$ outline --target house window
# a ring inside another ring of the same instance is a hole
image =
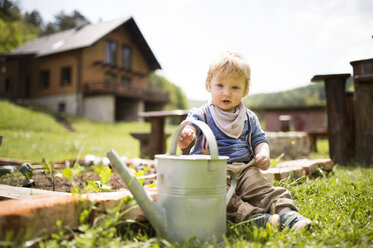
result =
[[[65,112],[66,108],[66,106],[65,102],[59,102],[58,105],[58,111],[61,112]]]
[[[130,78],[126,77],[127,76],[123,76],[122,78],[121,76],[121,83],[126,86],[130,86],[131,83]]]
[[[63,67],[61,70],[61,85],[67,85],[71,84],[71,67]]]
[[[107,40],[106,43],[106,63],[112,65],[116,65],[116,57],[117,43],[115,41],[111,40]]]
[[[126,69],[130,69],[131,63],[130,65],[131,59],[131,51],[129,47],[127,46],[122,46],[121,54],[122,60],[122,68]]]
[[[112,73],[107,72],[106,74],[105,72],[105,81],[115,81],[116,79],[116,75]]]
[[[49,87],[50,74],[48,70],[45,70],[40,72],[40,87],[41,89],[45,89]]]
[[[12,92],[13,86],[10,78],[6,78],[5,85],[5,94],[11,94]]]

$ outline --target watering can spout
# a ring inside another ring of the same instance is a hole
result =
[[[149,221],[155,229],[159,237],[164,237],[166,232],[165,227],[166,220],[165,219],[162,208],[157,205],[149,196],[144,190],[141,185],[132,174],[129,169],[126,165],[122,163],[117,153],[113,149],[107,153],[107,156],[116,170],[120,176],[125,182],[128,188],[131,192],[134,198],[144,212]]]

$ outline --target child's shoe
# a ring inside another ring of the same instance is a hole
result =
[[[261,213],[255,213],[248,218],[248,220],[250,220],[259,227],[266,227],[267,223],[269,223],[272,228],[279,229],[280,225],[280,216],[277,214]]]
[[[288,227],[292,230],[297,231],[306,228],[308,229],[311,225],[312,224],[311,220],[303,216],[297,212],[295,211],[289,211],[285,213],[281,215],[280,214],[281,227],[283,228]]]

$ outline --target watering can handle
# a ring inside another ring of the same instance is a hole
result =
[[[170,154],[172,155],[176,155],[176,151],[179,137],[184,127],[191,123],[195,124],[196,125],[201,129],[207,140],[209,145],[209,149],[211,157],[211,159],[218,159],[219,155],[218,153],[218,149],[215,137],[213,133],[207,124],[201,121],[197,120],[184,120],[178,127],[174,134],[172,138],[170,149]]]
[[[231,184],[228,191],[226,195],[226,206],[227,206],[232,196],[235,191],[236,186],[237,182],[236,175],[232,170],[228,170],[226,171],[230,174],[231,178]]]

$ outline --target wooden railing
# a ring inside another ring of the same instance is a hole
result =
[[[137,99],[141,99],[149,102],[166,103],[169,101],[169,97],[168,93],[167,93],[152,89],[148,89],[130,86],[124,85],[120,83],[116,82],[108,81],[101,81],[99,82],[88,82],[84,83],[83,92],[86,95],[115,94],[113,95],[119,96]]]

